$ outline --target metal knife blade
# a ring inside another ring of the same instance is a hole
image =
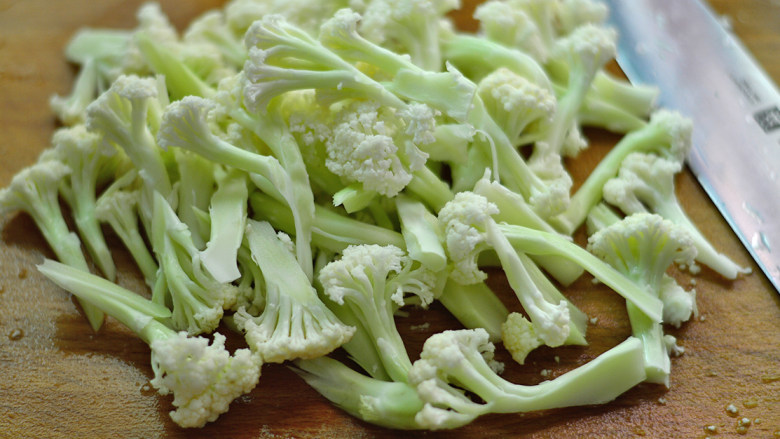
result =
[[[780,91],[735,35],[729,32],[706,4],[699,0],[604,0],[610,8],[610,22],[619,32],[617,61],[631,82],[657,85],[660,89],[659,105],[682,112],[694,120],[693,147],[687,162],[702,186],[776,289],[780,292],[780,155]]]

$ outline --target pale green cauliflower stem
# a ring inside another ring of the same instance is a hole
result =
[[[171,317],[171,311],[165,307],[102,278],[50,260],[46,260],[38,268],[40,272],[59,286],[100,309],[126,326],[151,347],[151,362],[155,377],[149,382],[163,395],[173,393],[175,410],[170,413],[172,420],[183,427],[201,427],[226,412],[231,401],[254,388],[259,380],[261,363],[259,358],[247,349],[237,349],[232,356],[224,347],[225,337],[215,332],[211,345],[207,338],[187,336],[185,332],[176,332],[160,321]]]
[[[59,260],[63,263],[85,272],[90,271],[85,257],[81,250],[81,242],[77,235],[69,230],[59,204],[58,193],[59,183],[73,171],[69,167],[58,161],[44,161],[32,165],[18,172],[12,179],[9,186],[0,190],[0,224],[4,224],[6,214],[19,210],[26,212],[30,215]],[[97,331],[102,325],[104,314],[89,303],[79,300],[93,329]]]
[[[227,173],[222,178],[218,178],[218,188],[211,198],[209,213],[211,229],[211,235],[204,250],[199,253],[203,265],[217,281],[225,283],[235,281],[241,277],[237,262],[237,254],[243,238],[243,233],[247,216],[248,192],[246,174],[237,170]]]
[[[327,357],[294,362],[296,367],[295,371],[310,385],[334,404],[356,417],[380,426],[397,429],[421,429],[415,420],[416,413],[421,410],[423,405],[414,388],[405,382],[388,381],[367,376],[334,359]]]
[[[425,342],[422,353],[409,372],[409,383],[416,387],[418,395],[426,405],[416,416],[417,422],[426,428],[433,429],[451,428],[487,413],[516,413],[553,408],[604,403],[610,401],[645,379],[641,341],[632,337],[612,348],[590,362],[551,380],[532,386],[519,385],[506,381],[497,374],[500,370],[493,359],[494,347],[488,340],[488,333],[481,329],[469,330],[447,331],[433,335]],[[466,392],[476,395],[474,400]]]
[[[469,283],[474,283],[485,279],[485,275],[477,266],[477,257],[480,251],[491,248],[497,253],[510,285],[523,307],[529,315],[540,338],[549,346],[559,346],[565,342],[571,332],[571,317],[567,303],[564,299],[556,303],[547,300],[534,282],[526,269],[522,260],[491,216],[498,213],[498,208],[484,197],[472,192],[460,192],[439,211],[439,218],[445,229],[445,239],[448,254],[454,265],[453,274],[457,282],[459,278]]]
[[[99,221],[108,223],[121,240],[132,256],[143,275],[147,285],[153,286],[157,275],[158,266],[147,245],[141,233],[138,218],[138,205],[140,204],[141,190],[129,188],[137,178],[137,172],[133,170],[116,179],[96,200],[95,215]]]
[[[110,281],[116,277],[116,268],[95,214],[97,188],[111,178],[117,167],[122,161],[121,153],[111,146],[101,142],[99,136],[88,131],[84,125],[80,124],[72,127],[57,130],[53,136],[53,148],[43,152],[38,160],[59,160],[73,170],[60,184],[60,192],[70,208],[75,224],[89,254],[101,271]]]
[[[50,97],[50,106],[52,110],[63,123],[67,125],[75,125],[83,122],[85,117],[85,110],[95,97],[97,92],[96,87],[98,80],[98,67],[96,59],[88,59],[81,67],[70,95],[65,97],[54,95]]]
[[[223,315],[223,309],[229,309],[235,303],[238,292],[237,288],[231,284],[218,282],[203,268],[198,250],[192,241],[189,230],[181,221],[161,194],[155,192],[152,219],[152,246],[159,262],[160,269],[157,274],[163,279],[155,284],[152,295],[153,299],[159,303],[170,303],[173,312],[172,323],[177,330],[185,330],[193,335],[212,332],[218,325]]]
[[[348,341],[354,333],[355,328],[344,324],[325,306],[286,244],[279,240],[277,233],[268,223],[249,220],[245,236],[248,242],[252,258],[260,269],[265,285],[265,306],[262,314],[256,317],[247,313],[245,309],[239,309],[234,316],[238,328],[244,332],[248,344],[266,362],[281,362],[297,358],[314,358],[327,354]]]

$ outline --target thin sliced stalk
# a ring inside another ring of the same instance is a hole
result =
[[[363,222],[340,214],[320,206],[315,206],[315,217],[312,232],[312,245],[329,251],[340,252],[348,246],[364,244],[393,245],[402,249],[406,248],[405,242],[402,235],[396,231]],[[286,206],[271,197],[259,192],[254,192],[250,197],[250,204],[256,217],[266,219],[276,228],[290,234],[295,232],[291,211]]]
[[[661,322],[663,303],[651,292],[646,288],[641,287],[612,267],[578,245],[556,234],[552,234],[517,226],[503,224],[498,226],[504,235],[514,246],[529,254],[547,254],[560,255],[578,263],[587,271],[600,281],[608,286],[621,296],[633,303],[653,321]]]

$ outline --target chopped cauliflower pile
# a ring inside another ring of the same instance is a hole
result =
[[[268,363],[286,363],[319,393],[345,411],[369,423],[397,429],[452,429],[491,413],[513,413],[608,402],[643,381],[670,386],[671,357],[682,350],[663,328],[680,326],[697,314],[696,292],[677,283],[669,267],[675,264],[697,271],[701,263],[728,280],[750,272],[713,248],[688,218],[675,197],[674,180],[690,147],[692,124],[683,115],[655,106],[656,89],[632,85],[606,71],[615,54],[617,33],[606,25],[607,8],[595,0],[487,0],[473,13],[479,29],[469,33],[458,30],[448,14],[461,6],[459,0],[230,0],[222,8],[204,13],[179,33],[156,3],[141,6],[134,30],[85,29],[74,35],[64,55],[81,69],[69,96],[53,96],[50,105],[62,124],[38,162],[20,171],[0,194],[0,214],[28,213],[57,257],[38,266],[43,275],[77,297],[92,327],[98,331],[106,314],[122,322],[150,346],[153,387],[162,395],[173,394],[171,417],[180,427],[201,427],[227,411],[232,401],[253,390]],[[625,299],[632,335],[591,361],[534,386],[504,380],[495,349],[506,349],[518,365],[539,346],[587,345],[588,316],[566,297],[566,288],[586,272]],[[396,325],[404,307],[426,308],[436,300],[463,326],[430,335],[419,355],[410,355]],[[569,170],[588,143],[585,128],[610,130],[621,138],[575,191]],[[104,232],[114,234],[132,257],[149,289],[146,297],[121,288]],[[486,282],[488,274],[504,275],[517,301],[512,307],[497,297]],[[247,346],[229,352],[219,328],[230,328]],[[573,233],[586,226],[587,245],[575,244]],[[330,354],[343,349],[354,362],[347,365]]]

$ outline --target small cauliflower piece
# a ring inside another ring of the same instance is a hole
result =
[[[496,70],[481,80],[478,84],[478,92],[493,119],[499,124],[513,145],[519,146],[542,139],[550,125],[556,112],[557,102],[555,97],[549,90],[536,84],[508,69],[503,67]]]
[[[420,356],[409,372],[409,383],[417,389],[418,395],[425,405],[416,417],[418,423],[428,429],[440,429],[453,428],[488,413],[517,413],[554,408],[604,403],[612,400],[645,379],[641,342],[633,337],[608,350],[595,359],[555,378],[532,386],[517,385],[498,376],[500,368],[494,359],[494,345],[488,341],[488,334],[483,329],[468,330],[452,330],[432,335],[426,341]],[[477,395],[473,399],[469,394]]]
[[[81,242],[78,236],[69,229],[59,204],[58,189],[61,181],[73,172],[71,168],[57,160],[49,160],[36,163],[23,169],[13,177],[8,187],[0,190],[0,227],[5,227],[5,215],[18,211],[24,211],[31,216],[36,226],[61,262],[85,272],[90,270],[85,257],[81,250]],[[102,325],[104,316],[102,312],[87,302],[79,301],[93,329],[97,331]]]
[[[523,307],[530,317],[536,332],[544,344],[554,347],[566,343],[584,343],[584,337],[571,321],[570,304],[562,295],[555,298],[545,295],[526,269],[526,264],[533,264],[530,260],[519,255],[491,216],[498,213],[497,207],[483,196],[470,192],[460,192],[439,211],[439,219],[444,228],[446,248],[453,265],[452,279],[466,283],[474,283],[484,280],[486,276],[477,266],[477,257],[482,250],[491,249],[496,252],[510,285]]]
[[[102,192],[95,202],[95,217],[100,221],[108,224],[117,235],[128,250],[139,268],[148,286],[152,287],[155,283],[157,276],[158,265],[151,253],[141,232],[138,216],[139,216],[138,207],[141,202],[141,190],[137,188],[131,188],[132,184],[138,180],[138,171],[130,170],[117,179]]]
[[[657,294],[660,290],[663,276],[670,265],[675,262],[685,264],[691,263],[697,253],[691,235],[683,228],[678,226],[656,214],[635,213],[592,234],[588,240],[588,250],[606,261],[629,277]]]
[[[99,136],[88,131],[82,123],[73,127],[58,129],[53,136],[53,147],[42,154],[39,160],[58,160],[77,172],[71,172],[60,183],[60,193],[70,208],[75,224],[89,254],[100,270],[110,281],[116,277],[116,268],[95,214],[97,192],[99,187],[112,179],[119,167],[125,164],[126,157],[112,146],[100,141]]]
[[[681,161],[686,157],[691,145],[692,121],[677,112],[663,109],[654,112],[647,125],[624,136],[596,166],[580,187],[572,196],[569,204],[565,211],[549,219],[550,223],[562,233],[570,235],[584,222],[590,210],[602,200],[604,186],[606,182],[617,175],[624,159],[633,152],[654,153],[674,160]]]
[[[394,319],[395,310],[410,302],[406,295],[411,295],[419,305],[425,307],[433,301],[437,288],[438,279],[436,274],[413,260],[402,250],[394,246],[360,245],[346,248],[340,259],[329,263],[320,270],[319,279],[325,294],[333,301],[340,306],[348,307],[374,342],[376,351],[379,352],[382,365],[393,381],[405,381],[408,370],[411,366],[403,341],[397,330]]]
[[[177,408],[170,412],[171,419],[180,426],[185,428],[200,427],[217,419],[219,415],[228,411],[229,405],[234,399],[252,390],[257,384],[260,374],[260,363],[248,349],[239,349],[232,356],[225,348],[225,336],[216,332],[210,345],[208,339],[188,337],[185,332],[180,332],[175,335],[165,338],[156,339],[151,342],[152,364],[155,376],[150,382],[162,395],[174,393],[173,405]]]
[[[559,67],[566,70],[566,88],[558,99],[558,106],[547,136],[537,143],[529,162],[546,161],[545,156],[551,153],[574,158],[587,144],[582,137],[579,128],[578,116],[580,109],[585,101],[585,97],[597,72],[601,70],[607,62],[616,56],[616,32],[611,28],[587,24],[575,29],[571,34],[555,41],[549,63],[555,68]]]
[[[428,156],[415,145],[414,140],[432,142],[432,130],[435,125],[433,111],[422,104],[418,104],[409,111],[396,113],[393,109],[381,106],[376,102],[367,101],[354,103],[338,113],[332,135],[326,143],[328,157],[326,165],[330,171],[351,181],[360,182],[366,190],[373,191],[392,198],[409,184],[415,171],[420,170],[425,164]]]
[[[495,204],[488,202],[486,198],[475,194],[471,195],[465,192],[461,192],[438,213],[439,220],[444,229],[445,243],[446,250],[453,265],[451,276],[453,280],[463,284],[471,284],[480,282],[485,280],[487,276],[477,265],[477,260],[479,253],[489,248],[485,231],[482,227],[486,222],[492,221],[491,216],[499,213],[498,209]]]
[[[243,91],[249,110],[264,110],[272,98],[292,90],[316,89],[320,92],[335,94],[345,97],[368,97],[399,109],[406,105],[403,101],[354,65],[342,58],[302,29],[278,14],[268,14],[251,24],[244,37],[245,44],[248,48],[248,58],[243,71],[250,83]]]
[[[676,280],[670,276],[664,275],[661,280],[660,293],[660,298],[664,304],[663,313],[663,322],[679,328],[682,323],[698,316],[698,312],[695,289],[686,290],[678,284]]]
[[[245,236],[250,249],[252,258],[262,273],[265,292],[265,306],[260,316],[253,316],[241,307],[234,316],[237,327],[243,331],[250,347],[262,357],[263,362],[279,363],[297,358],[309,359],[325,355],[350,340],[356,328],[344,324],[332,313],[318,297],[317,293],[286,244],[279,240],[277,233],[269,223],[249,220]]]
[[[524,364],[525,359],[530,352],[543,344],[537,335],[531,322],[529,321],[520,313],[513,312],[508,315],[506,321],[501,325],[502,333],[502,340],[504,347],[508,350],[515,361],[520,364]]]
[[[602,25],[607,20],[609,13],[608,6],[604,3],[592,0],[563,0],[554,2],[553,11],[555,19],[553,22],[559,35],[567,35],[579,27],[587,24]]]
[[[47,259],[38,267],[41,273],[58,285],[74,295],[100,309],[126,326],[151,347],[151,367],[155,375],[150,382],[162,395],[173,393],[175,410],[169,412],[173,421],[185,428],[201,427],[216,420],[220,414],[225,413],[234,399],[252,390],[259,380],[261,364],[259,357],[246,349],[238,349],[232,354],[225,349],[225,336],[215,332],[211,344],[207,338],[189,336],[184,332],[176,332],[159,321],[171,317],[171,311],[163,306],[99,277]]]
[[[212,10],[203,14],[191,22],[184,33],[182,41],[185,45],[192,45],[196,47],[206,44],[212,46],[214,50],[218,51],[225,63],[237,69],[241,68],[247,57],[246,49],[241,40],[240,35],[234,32],[224,11],[220,10]]]
[[[408,54],[413,62],[422,68],[433,71],[439,71],[443,64],[440,52],[439,36],[440,22],[448,19],[445,14],[460,7],[460,0],[373,0],[367,2],[359,28],[368,40],[398,53]]]
[[[231,308],[235,302],[239,291],[233,284],[217,281],[203,266],[200,253],[193,243],[189,229],[177,216],[170,205],[158,192],[154,196],[151,230],[152,247],[160,266],[152,293],[152,298],[158,303],[170,303],[172,311],[171,324],[178,330],[185,330],[192,335],[212,332],[216,329],[223,315],[223,310]]]
[[[479,21],[481,33],[488,39],[502,44],[508,47],[518,48],[532,56],[536,60],[543,61],[549,56],[549,46],[551,41],[547,41],[536,22],[527,11],[517,5],[518,1],[491,0],[482,3],[475,9],[474,18]]]
[[[292,23],[309,33],[315,35],[324,21],[339,9],[349,7],[357,8],[363,6],[364,0],[321,0],[314,2],[307,0],[232,0],[227,3],[224,8],[227,23],[236,35],[244,35],[252,23],[269,14],[279,14]]]
[[[355,245],[345,249],[340,259],[329,262],[319,270],[319,279],[323,295],[330,297],[326,304],[344,322],[355,327],[354,336],[342,346],[349,356],[366,374],[361,373],[332,358],[324,357],[295,361],[295,371],[311,386],[329,400],[355,417],[374,424],[399,429],[421,429],[414,418],[423,405],[414,388],[407,383],[407,375],[412,363],[396,327],[394,312],[400,307],[411,303],[426,307],[437,293],[438,276],[409,257],[403,250],[391,245]]]
[[[295,234],[298,238],[296,251],[299,264],[311,278],[311,225],[314,215],[314,200],[303,160],[294,139],[278,119],[275,111],[267,111],[254,117],[245,111],[239,102],[222,102],[193,96],[189,96],[166,107],[158,137],[159,144],[165,148],[176,147],[191,151],[209,160],[247,172],[254,184],[279,201],[286,203],[292,211],[295,224]],[[221,112],[225,112],[254,128],[253,133],[262,138],[274,154],[260,154],[252,146],[245,148],[235,145],[220,137],[219,132],[211,122]],[[239,93],[240,86],[236,85],[237,89],[232,88],[219,94],[219,98],[229,100],[230,93]],[[240,84],[241,77],[232,78]],[[224,84],[232,83],[226,80]]]
[[[167,197],[172,193],[172,185],[163,156],[163,152],[158,146],[154,136],[154,129],[160,125],[160,117],[168,99],[166,90],[159,80],[152,77],[140,77],[132,75],[123,75],[116,79],[109,88],[86,108],[86,125],[89,130],[102,137],[104,141],[114,145],[124,151],[143,179],[145,188],[156,191]],[[145,189],[143,203],[150,203],[152,198]],[[147,215],[151,210],[150,205],[146,204],[142,210]]]
[[[727,279],[734,279],[741,274],[749,273],[750,269],[739,266],[724,254],[718,252],[689,218],[683,209],[675,192],[674,178],[682,169],[682,160],[666,158],[655,154],[641,153],[637,152],[629,155],[624,159],[617,176],[604,183],[603,194],[605,201],[616,206],[627,214],[646,212],[655,213],[686,229],[690,235],[697,250],[696,261],[711,268]]]
[[[294,371],[317,391],[330,401],[353,416],[373,424],[389,428],[407,430],[418,430],[423,428],[415,419],[418,412],[424,407],[414,388],[404,381],[391,381],[369,377],[358,372],[341,362],[328,357],[321,357],[316,359],[296,361]]]
[[[225,61],[224,53],[219,46],[202,41],[190,40],[185,43],[181,40],[178,32],[157,3],[149,2],[140,7],[137,14],[139,26],[133,33],[132,44],[128,51],[127,58],[144,67],[144,73],[150,71],[164,78],[171,98],[177,100],[189,95],[206,96],[213,94],[213,87],[220,79],[235,73],[235,69]]]
[[[665,272],[672,263],[691,263],[696,254],[692,239],[686,230],[655,214],[637,213],[599,230],[588,238],[588,250],[608,263],[657,297],[661,297],[663,289],[669,290],[669,285],[665,285]],[[642,340],[648,381],[669,385],[670,361],[664,342],[663,328],[660,322],[654,322],[631,302],[626,302],[633,335]],[[664,303],[665,310],[668,303]]]
[[[241,277],[237,261],[237,254],[243,239],[248,207],[248,193],[246,172],[232,169],[217,178],[217,189],[211,197],[209,211],[211,233],[204,250],[200,252],[200,258],[204,267],[217,281],[222,283],[233,282]]]

